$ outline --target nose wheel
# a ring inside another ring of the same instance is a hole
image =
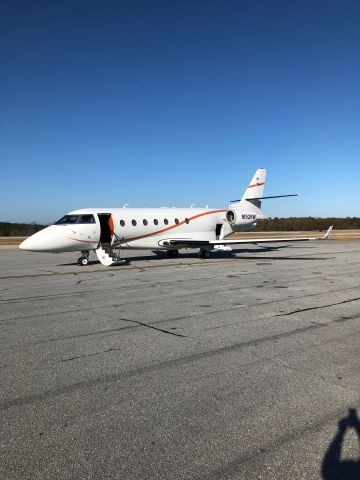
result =
[[[87,250],[83,251],[82,252],[82,256],[78,258],[78,264],[82,266],[86,266],[88,264],[89,258],[89,251]]]
[[[200,258],[207,259],[211,258],[212,253],[210,249],[206,248],[200,248],[199,255]]]

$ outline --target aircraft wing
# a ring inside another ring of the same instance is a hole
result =
[[[292,237],[293,238],[260,238],[232,240],[233,239],[227,240],[226,239],[222,240],[210,241],[209,244],[212,245],[226,245],[247,244],[273,243],[299,242],[302,241],[319,240],[323,238],[311,237],[300,237],[296,238]]]
[[[332,225],[322,237],[304,237],[296,238],[292,237],[274,238],[253,238],[241,239],[243,238],[235,239],[211,240],[212,241],[203,240],[181,239],[170,239],[161,243],[165,246],[181,246],[185,247],[192,248],[207,246],[225,245],[248,244],[275,243],[299,242],[303,241],[320,240],[324,240],[329,238],[332,231],[333,227]]]

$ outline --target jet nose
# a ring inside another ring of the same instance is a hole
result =
[[[55,230],[53,226],[50,226],[34,234],[23,241],[19,246],[20,249],[31,251],[39,252],[54,251],[60,247],[59,240],[62,241],[61,235]]]
[[[32,235],[24,240],[19,246],[20,249],[31,251],[43,251],[44,249],[45,248],[50,246],[48,245],[49,235],[47,231],[46,233],[47,228],[45,228],[45,229]]]
[[[24,241],[20,243],[19,248],[20,249],[27,250],[31,249],[29,247],[29,245],[31,245],[30,237],[24,240]]]

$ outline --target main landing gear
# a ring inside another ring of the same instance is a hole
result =
[[[211,250],[207,248],[200,248],[199,253],[199,257],[203,259],[207,259],[211,258],[212,254]]]
[[[88,264],[89,258],[89,250],[84,250],[81,252],[82,256],[78,258],[78,264],[82,266],[86,266]]]
[[[168,258],[177,258],[179,255],[179,251],[176,249],[172,250],[167,250],[167,254]]]

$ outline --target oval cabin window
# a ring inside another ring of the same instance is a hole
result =
[[[137,225],[136,219],[135,221],[133,218],[132,223],[132,225],[135,226]]]
[[[158,220],[156,219],[153,220],[154,224],[154,225],[158,225]]]
[[[168,224],[168,220],[166,219],[164,219],[164,224],[167,225]]]
[[[120,220],[120,224],[122,227],[125,226],[125,221],[124,220]]]
[[[175,224],[179,224],[179,219],[175,218]]]
[[[189,224],[189,219],[187,218],[185,218],[185,223],[188,224]]]
[[[146,226],[148,223],[149,222],[145,219],[143,219],[143,224]]]

